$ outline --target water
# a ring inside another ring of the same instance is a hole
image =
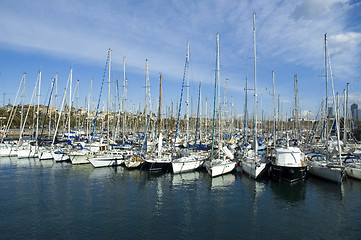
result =
[[[34,159],[0,158],[0,239],[334,239],[361,239],[361,181],[347,179],[341,186],[314,178],[292,185],[271,180],[255,181],[242,174],[230,174],[211,179],[206,172],[194,172],[180,175],[166,174],[152,175],[145,171],[135,170],[130,171],[122,167],[94,169],[91,165],[78,166],[65,163],[56,163]]]

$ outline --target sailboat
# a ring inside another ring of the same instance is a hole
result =
[[[89,162],[95,167],[117,166],[123,164],[124,160],[123,156],[125,153],[116,149],[110,149],[110,124],[109,120],[110,114],[109,110],[110,106],[110,80],[111,58],[111,49],[109,49],[108,52],[109,57],[108,72],[108,90],[107,111],[107,150],[104,152],[99,152],[101,153],[95,155],[93,158],[89,158]],[[124,58],[124,67],[125,65],[125,56]]]
[[[171,166],[172,154],[168,152],[167,153],[163,153],[163,136],[161,132],[161,104],[162,90],[161,92],[162,86],[162,74],[160,74],[160,86],[159,99],[158,120],[158,151],[157,156],[153,156],[149,155],[145,161],[144,165],[148,170],[153,172],[158,171],[167,171],[169,170]]]
[[[234,157],[226,145],[222,147],[221,138],[221,112],[220,89],[220,80],[219,73],[220,75],[219,62],[219,34],[217,34],[217,38],[216,43],[217,46],[216,51],[216,69],[215,73],[214,96],[213,121],[212,139],[212,143],[211,156],[204,164],[208,173],[209,173],[211,177],[214,177],[229,173],[234,169],[235,169],[236,165],[235,161],[233,161]],[[215,151],[215,120],[216,104],[217,88],[218,84],[218,133],[219,137],[218,142],[218,152]]]
[[[36,122],[35,137],[35,141],[30,142],[29,144],[24,144],[20,149],[19,147],[18,152],[17,154],[18,158],[34,158],[38,157],[38,135],[39,125],[40,105],[40,96],[41,76],[41,71],[39,71],[38,79],[36,84],[38,84],[38,87],[37,92],[38,90],[37,99],[37,105]],[[35,84],[35,88],[36,90],[36,86]]]
[[[198,151],[190,152],[188,138],[189,140],[189,76],[189,43],[187,43],[187,53],[186,58],[185,69],[183,77],[183,83],[182,85],[180,101],[178,113],[178,117],[176,130],[173,151],[175,150],[177,139],[179,123],[180,113],[181,115],[182,98],[184,86],[184,77],[186,76],[187,96],[186,107],[187,105],[186,130],[186,150],[183,156],[176,158],[172,160],[172,167],[173,173],[179,173],[192,171],[202,166],[204,162],[208,157],[207,153],[202,151]]]
[[[0,134],[1,138],[0,145],[0,157],[8,157],[17,156],[18,146],[22,141],[22,131],[20,130],[19,140],[18,143],[8,141],[4,142],[4,136],[5,138],[7,132],[9,132],[10,127],[13,120],[16,112],[17,112],[17,108],[16,104],[21,85],[23,85],[22,94],[21,116],[20,124],[20,128],[21,130],[24,123],[23,122],[23,112],[24,102],[25,82],[25,78],[26,74],[24,73],[22,78],[15,98],[14,103],[9,116],[5,129],[4,134]]]
[[[338,113],[337,109],[336,111],[335,122],[337,138],[337,156],[333,156],[329,151],[329,140],[328,117],[328,113],[325,117],[325,131],[326,129],[325,137],[326,135],[325,148],[326,154],[311,154],[308,156],[309,160],[309,173],[313,175],[324,179],[330,181],[338,183],[342,183],[343,179],[345,175],[344,167],[341,160],[341,148],[339,138]],[[325,67],[326,89],[326,98],[325,102],[326,106],[326,113],[328,109],[328,65],[329,61],[327,61],[328,57],[327,38],[327,33],[324,37],[325,47]],[[332,79],[332,72],[331,74],[331,81]]]
[[[242,170],[251,177],[255,179],[259,178],[265,173],[268,165],[267,159],[263,155],[259,155],[258,151],[257,128],[257,87],[256,82],[257,84],[256,77],[256,51],[255,18],[255,11],[253,14],[253,28],[254,50],[254,92],[255,90],[254,99],[254,130],[253,149],[248,150],[248,149],[245,150],[243,158],[241,160],[242,166]]]

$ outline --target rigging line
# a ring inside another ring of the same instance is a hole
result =
[[[175,138],[172,151],[176,150],[175,149],[176,141],[178,133],[179,123],[180,116],[181,112],[181,107],[182,103],[183,93],[185,82],[186,71],[188,62],[187,58],[186,56],[186,60],[185,62],[183,78],[182,83],[181,93],[179,105],[178,111],[177,122],[176,129]]]
[[[101,85],[100,92],[97,105],[95,118],[94,121],[93,127],[91,135],[91,139],[90,144],[93,141],[95,129],[96,124],[97,120],[98,113],[99,111],[100,101],[101,97],[104,84],[104,81],[106,74],[107,67],[109,67],[109,51],[108,53],[107,59],[106,61],[104,70],[103,77]]]

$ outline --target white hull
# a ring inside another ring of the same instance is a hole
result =
[[[125,161],[122,159],[115,158],[111,156],[100,156],[93,158],[89,159],[89,162],[95,167],[102,167],[117,166],[121,165]]]
[[[315,162],[310,161],[312,162],[309,163],[309,173],[313,175],[324,179],[330,181],[338,183],[341,183],[343,179],[344,175],[344,170],[341,168],[328,167],[326,163],[313,161]]]
[[[21,150],[19,149],[17,153],[17,157],[20,158],[37,158],[38,156],[37,151],[32,149],[21,149]]]
[[[186,156],[188,157],[183,157],[176,159],[172,161],[172,165],[173,173],[180,173],[192,171],[202,166],[205,160],[202,158],[197,158],[197,156]]]
[[[205,164],[207,171],[210,175],[212,177],[214,177],[219,176],[224,174],[229,173],[236,167],[236,163],[230,160],[227,160],[215,159],[211,161],[206,161]]]
[[[73,165],[81,164],[87,164],[89,163],[88,158],[89,151],[77,151],[79,152],[74,152],[69,154],[70,159]]]
[[[40,151],[38,155],[39,160],[49,160],[53,159],[53,158],[51,150],[43,150],[45,151]]]
[[[0,157],[8,157],[17,156],[17,149],[14,145],[14,147],[10,147],[0,148]]]
[[[242,170],[251,177],[255,179],[256,179],[262,176],[263,173],[265,172],[267,164],[264,162],[256,161],[252,161],[242,160]]]
[[[53,158],[56,162],[69,161],[70,159],[70,157],[66,154],[61,152],[55,151],[56,152],[52,152],[52,156]]]
[[[127,168],[135,168],[139,167],[142,162],[140,161],[128,159],[129,160],[125,160],[124,163]]]
[[[361,166],[360,168],[350,167],[346,166],[345,171],[347,175],[347,176],[361,180]]]

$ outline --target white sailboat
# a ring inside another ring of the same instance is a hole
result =
[[[37,81],[38,87],[37,92],[38,90],[37,99],[37,105],[36,122],[35,137],[35,141],[33,141],[28,144],[23,144],[20,148],[19,146],[18,152],[17,154],[18,158],[37,158],[38,156],[38,136],[39,124],[40,104],[40,96],[41,76],[41,71],[39,71],[38,79]]]
[[[258,154],[258,150],[257,129],[257,94],[256,61],[256,37],[255,30],[256,32],[255,23],[255,11],[253,14],[253,28],[254,50],[254,89],[255,93],[254,94],[254,119],[255,123],[254,132],[254,137],[253,142],[254,148],[250,150],[245,150],[245,154],[241,160],[242,166],[242,170],[247,174],[253,178],[256,179],[262,176],[262,174],[266,172],[267,167],[268,163],[266,157]]]
[[[217,39],[216,44],[217,42],[216,55],[216,70],[215,74],[214,95],[213,121],[212,140],[212,149],[210,158],[204,164],[208,173],[213,177],[219,176],[230,172],[235,169],[236,163],[233,161],[234,157],[233,155],[226,146],[222,147],[221,138],[221,112],[220,89],[220,79],[219,74],[220,76],[219,61],[219,34],[217,34]],[[218,84],[218,133],[219,137],[218,142],[218,151],[216,152],[214,151],[215,129],[215,114],[216,104],[217,88]]]
[[[187,45],[186,64],[185,71],[186,81],[187,93],[186,108],[187,106],[186,115],[186,151],[184,155],[180,157],[176,158],[172,160],[172,167],[173,173],[179,173],[192,171],[202,166],[205,160],[209,157],[207,153],[198,151],[197,150],[193,152],[189,150],[189,44],[187,41]],[[180,113],[181,104],[180,104],[178,112],[177,128],[176,131],[174,144],[173,151],[175,148],[178,133],[178,129]],[[181,99],[182,101],[182,96],[184,85],[184,77],[183,79],[183,84],[181,94]]]
[[[345,175],[344,167],[341,160],[341,150],[339,132],[338,117],[338,113],[337,108],[335,103],[335,109],[336,117],[335,115],[336,122],[335,122],[337,138],[337,153],[334,157],[329,151],[329,141],[328,118],[328,65],[329,62],[327,60],[328,58],[327,37],[326,33],[324,38],[325,44],[325,67],[326,89],[326,98],[325,102],[326,106],[325,125],[326,134],[325,132],[326,140],[325,147],[326,155],[319,154],[311,155],[309,157],[309,173],[313,175],[324,179],[330,181],[338,183],[342,183],[343,179]],[[332,71],[331,73],[331,81],[332,79]],[[333,93],[333,100],[335,97]]]
[[[110,123],[109,118],[110,114],[109,110],[110,106],[110,81],[111,59],[111,49],[109,49],[108,52],[109,59],[108,66],[108,90],[107,111],[107,150],[104,152],[100,152],[100,154],[96,154],[93,158],[89,158],[89,162],[95,167],[100,167],[115,166],[120,165],[124,163],[124,159],[123,155],[126,153],[117,149],[110,149]],[[124,72],[125,70],[125,57],[123,58],[124,62]]]

